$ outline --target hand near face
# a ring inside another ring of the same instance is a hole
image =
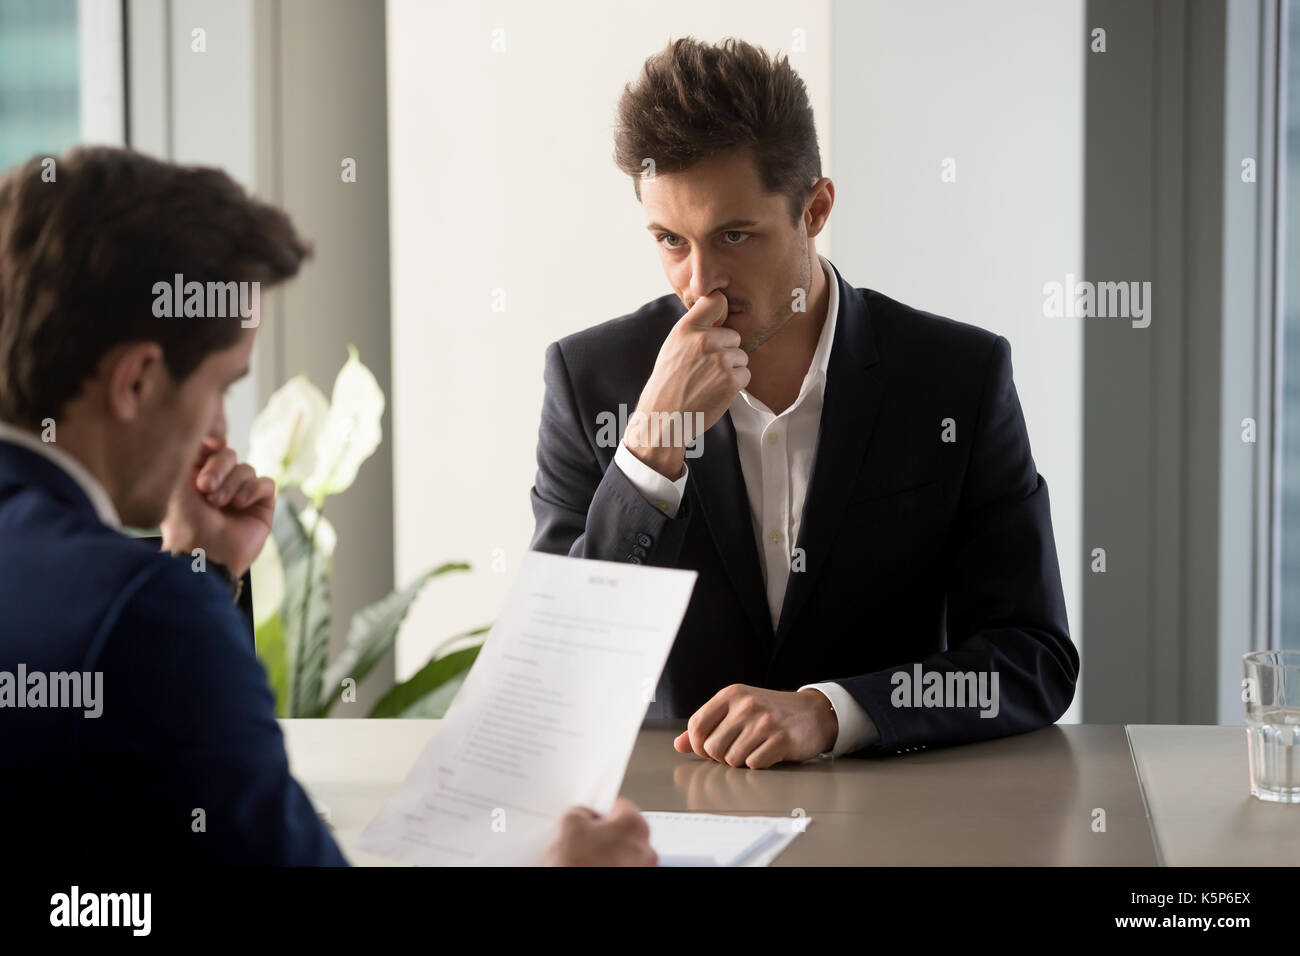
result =
[[[778,763],[803,761],[832,750],[838,731],[838,721],[827,697],[816,690],[782,692],[736,684],[728,686],[719,692],[690,718],[687,729],[673,741],[675,749],[683,753],[693,753],[735,767],[766,768]]]
[[[202,548],[208,560],[223,564],[238,577],[246,571],[261,550],[271,530],[276,488],[271,479],[257,476],[251,466],[239,462],[235,453],[221,439],[205,438],[199,455],[172,494],[162,526],[164,550],[176,553],[192,553],[195,548]]]
[[[543,857],[543,866],[657,866],[658,858],[649,841],[649,826],[634,803],[620,796],[608,817],[602,817],[586,807],[573,807],[561,818],[556,835]]]
[[[672,481],[682,473],[686,442],[696,438],[693,415],[700,414],[701,434],[720,419],[741,389],[749,384],[748,354],[739,348],[742,336],[733,329],[720,326],[727,316],[727,300],[721,292],[714,292],[700,298],[672,329],[662,345],[653,370],[642,391],[633,419],[644,425],[633,429],[631,422],[624,442],[633,454]],[[660,431],[660,421],[675,414],[691,426],[689,436],[665,435]]]

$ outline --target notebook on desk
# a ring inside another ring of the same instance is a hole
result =
[[[650,827],[650,842],[658,855],[660,866],[767,866],[812,820],[806,817],[777,817],[731,816],[703,813],[647,812],[643,814]]]

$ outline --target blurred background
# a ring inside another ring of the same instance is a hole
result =
[[[625,313],[669,291],[631,185],[611,160],[615,101],[645,60],[676,36],[739,37],[786,55],[807,84],[837,205],[817,246],[851,283],[1007,336],[1038,470],[1048,479],[1071,630],[1083,658],[1083,680],[1066,722],[1241,723],[1241,653],[1300,644],[1300,272],[1297,215],[1286,193],[1300,143],[1300,8],[1278,0],[985,0],[668,0],[654,5],[565,0],[464,3],[383,0],[0,0],[0,167],[85,142],[125,144],[163,158],[219,166],[259,195],[286,208],[317,253],[298,280],[269,297],[251,378],[233,392],[228,413],[235,445],[246,451],[253,418],[275,389],[302,372],[326,392],[352,344],[387,396],[382,443],[351,488],[328,505],[337,540],[330,598],[339,621],[442,561],[469,561],[473,571],[430,583],[415,603],[395,646],[360,688],[362,706],[413,675],[449,636],[492,622],[528,543],[544,347],[560,336]],[[1151,283],[1150,323],[1048,314],[1046,287],[1082,281]]]

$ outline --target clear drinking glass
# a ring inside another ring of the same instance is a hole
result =
[[[1243,694],[1247,731],[1251,793],[1263,801],[1300,804],[1300,650],[1251,652],[1243,656],[1244,675]]]

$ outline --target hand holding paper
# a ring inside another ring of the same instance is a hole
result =
[[[420,865],[538,864],[557,823],[568,808],[582,804],[602,814],[611,812],[642,719],[685,612],[696,576],[694,572],[570,558],[528,551],[501,614],[445,720],[395,796],[363,833],[358,846],[380,855]]]

